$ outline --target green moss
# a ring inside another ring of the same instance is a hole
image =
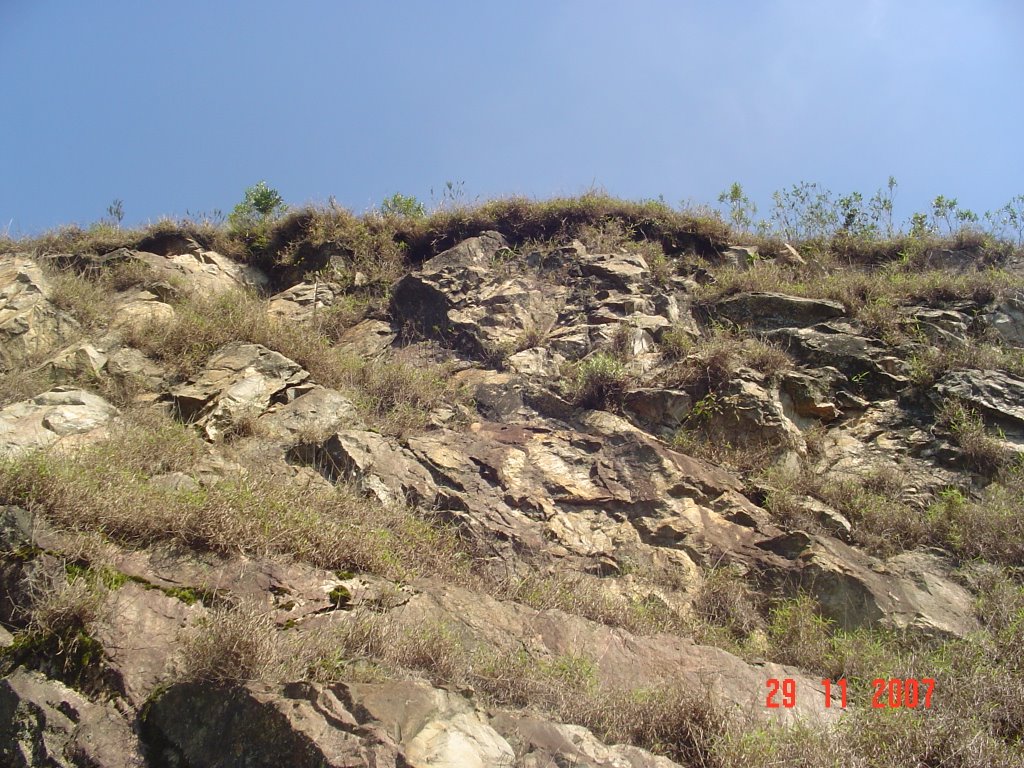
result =
[[[215,593],[207,589],[194,587],[176,587],[172,588],[160,588],[167,596],[175,598],[183,602],[188,605],[192,605],[198,602],[207,607],[213,606],[215,599]]]
[[[328,594],[328,598],[336,608],[340,608],[349,604],[351,600],[351,594],[349,590],[342,585],[338,585],[331,590]]]

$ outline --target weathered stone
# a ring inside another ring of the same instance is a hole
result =
[[[799,585],[817,599],[825,614],[845,630],[876,626],[898,629],[911,629],[940,637],[965,637],[978,628],[974,612],[974,600],[968,591],[951,580],[949,566],[938,556],[922,552],[906,552],[883,563],[858,552],[837,540],[815,537],[813,545],[802,558],[804,562],[799,571]]]
[[[111,704],[93,703],[77,692],[58,682],[48,679],[39,673],[19,668],[0,681],[0,763],[11,768],[142,768],[144,763],[137,739],[129,724]]]
[[[84,442],[102,434],[102,429],[118,412],[116,408],[97,395],[73,387],[61,386],[32,398],[0,409],[0,455],[17,453],[47,447],[58,443],[67,446]]]
[[[745,246],[733,245],[723,250],[720,255],[722,265],[745,271],[749,269],[761,259],[757,246]]]
[[[318,312],[332,305],[335,299],[335,294],[332,286],[328,283],[322,283],[317,281],[312,283],[304,282],[296,285],[271,297],[268,306],[268,313],[283,320],[294,322],[303,322],[312,320]]]
[[[586,254],[580,258],[580,265],[583,276],[596,278],[599,282],[619,289],[634,290],[644,281],[650,277],[650,269],[642,254]]]
[[[358,323],[344,332],[339,339],[336,345],[341,350],[369,359],[378,357],[391,347],[397,337],[397,333],[390,324],[379,320],[368,319]]]
[[[771,330],[781,328],[803,328],[846,315],[845,307],[839,302],[820,299],[813,299],[768,292],[754,292],[734,295],[717,302],[714,308],[715,314],[738,324],[761,330]]]
[[[309,374],[293,361],[260,345],[234,342],[220,349],[211,357],[204,369],[186,384],[173,389],[170,394],[172,403],[181,419],[199,424],[208,439],[217,439],[241,420],[247,418],[255,419],[268,409],[272,402],[287,402],[289,389],[305,382]]]
[[[258,421],[269,437],[275,437],[292,443],[319,441],[336,429],[357,427],[361,425],[361,419],[352,401],[334,390],[318,386],[289,403],[272,406]]]
[[[1005,344],[1017,347],[1024,347],[1024,297],[1009,297],[999,304],[990,312],[983,316],[984,320]]]
[[[774,718],[783,721],[829,722],[836,718],[835,708],[826,710],[820,680],[808,678],[793,668],[770,663],[751,665],[721,649],[699,645],[674,634],[636,635],[553,609],[541,611],[435,582],[418,582],[421,592],[391,614],[401,627],[412,628],[440,624],[448,627],[467,645],[524,652],[539,661],[580,654],[591,658],[596,681],[609,688],[632,689],[670,684],[705,693],[712,701],[740,717],[756,721]],[[796,708],[788,710],[767,710],[764,706],[764,680],[770,677],[794,677],[800,690],[816,693],[798,699]]]
[[[360,712],[364,712],[390,734],[400,734],[402,752],[409,764],[426,768],[483,768],[513,764],[516,756],[511,746],[470,703],[457,694],[435,688],[422,682],[409,681],[382,684],[348,686],[349,694]]]
[[[240,288],[264,288],[268,282],[266,276],[256,267],[236,262],[216,252],[200,248],[178,253],[171,252],[177,248],[169,248],[166,256],[139,250],[131,253],[132,257],[148,265],[154,272],[157,278],[183,282],[193,290],[203,293],[217,293]]]
[[[980,413],[988,425],[1002,431],[1002,439],[1012,447],[1024,448],[1024,380],[1000,371],[959,370],[947,373],[934,385],[931,397],[937,403],[946,398],[956,398]]]
[[[29,259],[15,255],[1,255],[0,260],[0,372],[8,371],[61,345],[79,328],[77,322],[67,314],[59,310],[49,301],[50,285],[39,266]]]
[[[144,588],[139,584],[130,582],[107,595],[106,606],[112,621],[98,622],[94,635],[103,647],[106,663],[116,677],[128,700],[136,707],[142,707],[151,693],[175,671],[173,654],[182,629],[203,614],[200,604],[189,605],[158,590]]]
[[[62,382],[79,379],[98,379],[108,360],[105,354],[89,343],[80,343],[63,350],[44,364],[44,368],[49,374],[52,380]]]
[[[870,396],[879,397],[908,389],[912,383],[906,374],[906,361],[893,359],[886,347],[879,342],[856,334],[848,324],[835,321],[808,328],[784,328],[764,333],[768,338],[776,342],[806,365],[817,367],[827,366],[836,368]],[[889,369],[893,366],[899,368],[896,373]]]
[[[665,389],[641,388],[627,391],[623,398],[624,413],[640,426],[651,430],[657,434],[671,434],[681,426],[692,408],[692,397],[686,392],[681,390]]]

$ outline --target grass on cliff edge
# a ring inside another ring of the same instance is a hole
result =
[[[130,547],[170,543],[223,554],[293,557],[320,567],[374,573],[400,581],[424,574],[443,574],[455,579],[468,570],[468,559],[455,533],[404,508],[386,508],[343,484],[331,488],[278,474],[270,468],[253,466],[227,475],[217,483],[181,490],[160,477],[171,472],[191,473],[207,452],[203,443],[190,429],[161,414],[149,412],[132,414],[109,438],[68,455],[46,450],[0,461],[0,504],[16,505],[38,514],[58,528],[99,533]]]

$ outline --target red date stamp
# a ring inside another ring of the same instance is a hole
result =
[[[936,684],[934,678],[888,678],[877,678],[872,681],[873,693],[870,706],[877,709],[916,708],[930,708]],[[792,708],[796,706],[797,686],[796,681],[791,678],[778,679],[772,678],[766,681],[767,691],[765,706],[772,709],[783,708]],[[824,691],[824,705],[827,709],[833,706],[833,696],[838,697],[840,708],[847,708],[847,681],[841,678],[837,680],[825,679],[821,681]]]

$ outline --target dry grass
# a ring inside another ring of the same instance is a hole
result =
[[[946,398],[935,414],[936,425],[947,430],[954,441],[962,450],[964,456],[971,468],[988,475],[992,475],[1007,465],[1012,460],[1012,454],[1000,441],[990,435],[979,413],[962,401],[952,398]]]
[[[308,659],[294,636],[278,631],[271,613],[264,607],[251,602],[235,606],[221,605],[213,607],[198,623],[186,630],[180,652],[183,664],[178,675],[179,680],[226,684],[237,684],[249,681],[284,681],[301,676]]]
[[[1024,354],[1021,350],[973,341],[962,346],[928,347],[909,359],[911,380],[917,385],[923,387],[930,387],[946,373],[955,370],[973,369],[982,370],[999,370],[1018,376],[1024,376]]]
[[[547,575],[534,574],[526,577],[514,578],[493,587],[490,592],[501,599],[518,602],[539,610],[556,609],[613,627],[621,627],[635,634],[651,634],[661,632],[685,633],[687,627],[684,618],[654,595],[639,599],[616,593],[607,586],[607,580],[585,574],[553,572]]]
[[[760,372],[771,381],[793,366],[793,362],[787,353],[775,345],[753,337],[745,337],[736,332],[720,326],[714,326],[700,340],[692,340],[683,332],[677,333],[662,342],[667,357],[675,362],[659,377],[659,383],[667,387],[681,387],[689,389],[700,397],[712,393],[719,394],[734,377],[737,369],[741,367],[748,367]]]
[[[599,351],[573,365],[570,370],[567,378],[563,383],[563,390],[568,400],[577,406],[594,409],[615,408],[621,404],[621,399],[633,379],[623,362],[615,355]]]
[[[176,318],[171,322],[141,324],[130,329],[126,340],[130,344],[176,368],[179,375],[184,377],[195,374],[215,350],[232,341],[244,341],[263,345],[288,357],[307,369],[318,383],[339,389],[350,396],[370,423],[388,434],[401,434],[425,428],[431,410],[444,402],[454,405],[468,402],[468,395],[453,383],[448,366],[405,357],[401,352],[389,359],[368,361],[335,348],[329,338],[320,334],[312,326],[285,322],[267,314],[265,302],[249,292],[236,291],[210,296],[195,296],[184,299],[176,305]]]
[[[371,572],[401,580],[425,573],[445,574],[456,579],[465,575],[469,564],[455,533],[434,525],[404,508],[385,509],[344,484],[328,490],[282,479],[268,467],[255,467],[198,491],[177,491],[153,481],[156,475],[170,471],[192,471],[196,457],[206,452],[196,436],[186,428],[164,419],[157,424],[128,423],[106,440],[69,457],[43,452],[4,461],[0,466],[0,498],[3,503],[19,505],[40,514],[57,527],[78,531],[97,531],[124,545],[141,546],[171,542],[211,552],[290,556],[326,568]]]
[[[562,721],[586,726],[609,743],[631,743],[695,766],[711,765],[711,752],[728,727],[729,717],[702,691],[671,684],[645,689],[623,689],[602,685],[596,678],[594,661],[584,655],[565,654],[551,657],[535,655],[522,648],[511,650],[469,644],[457,627],[441,623],[423,625],[412,631],[393,622],[387,615],[365,613],[351,615],[323,647],[333,649],[333,654],[312,665],[314,676],[322,680],[343,679],[352,674],[363,676],[366,663],[417,670],[426,674],[436,684],[472,688],[491,705],[529,707]]]

